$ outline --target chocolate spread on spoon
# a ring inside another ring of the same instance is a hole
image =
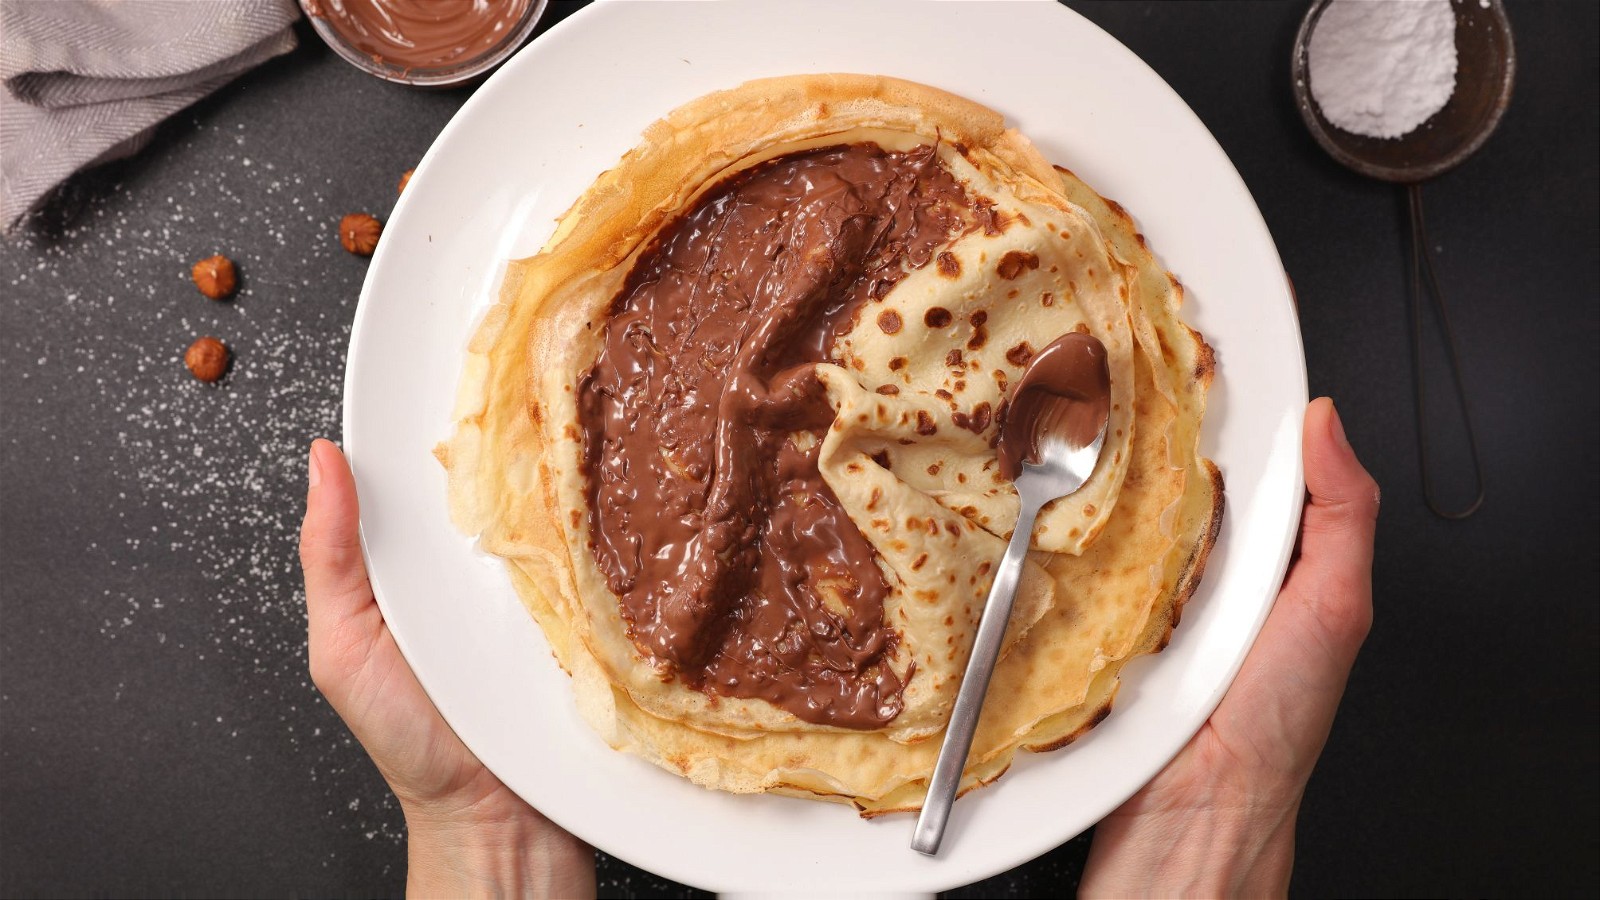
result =
[[[324,19],[350,46],[380,62],[406,68],[436,68],[469,61],[497,47],[518,25],[532,0],[311,0],[306,5],[307,14]]]
[[[805,151],[759,164],[714,186],[682,217],[665,227],[638,260],[608,313],[601,352],[580,384],[579,417],[584,432],[592,549],[637,648],[695,689],[723,696],[764,699],[808,722],[863,729],[880,728],[901,712],[903,684],[887,663],[898,636],[883,617],[889,586],[871,548],[818,472],[819,447],[834,415],[816,371],[865,306],[882,298],[910,269],[926,266],[940,247],[973,225],[971,202],[929,146],[898,153],[865,143]]]
[[[1001,474],[1012,481],[1020,474],[1022,462],[1039,463],[1041,443],[1052,436],[1078,448],[1094,442],[1104,424],[1110,389],[1109,371],[1105,347],[1099,340],[1087,334],[1072,331],[1051,343],[1032,359],[1011,392],[1002,421],[997,449]]]

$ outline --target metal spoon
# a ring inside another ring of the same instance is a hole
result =
[[[1078,491],[1094,471],[1106,436],[1110,402],[1109,377],[1104,348],[1094,337],[1072,333],[1044,348],[1013,390],[1007,421],[1002,423],[1000,451],[1003,469],[1020,462],[1013,477],[1020,502],[1018,519],[987,596],[974,643],[911,843],[914,850],[931,855],[938,851],[972,743],[990,679],[1002,646],[1038,512],[1045,504]],[[1051,364],[1067,367],[1052,371]]]
[[[1416,425],[1424,501],[1440,517],[1461,520],[1480,508],[1484,495],[1484,477],[1467,404],[1456,343],[1435,267],[1423,215],[1421,183],[1460,165],[1481,147],[1497,126],[1508,105],[1514,80],[1515,54],[1510,27],[1501,0],[1456,0],[1451,4],[1456,18],[1457,81],[1455,91],[1443,109],[1415,130],[1395,139],[1380,139],[1345,132],[1326,121],[1311,95],[1306,46],[1330,0],[1315,0],[1307,10],[1295,40],[1291,66],[1295,97],[1303,120],[1317,143],[1337,161],[1364,176],[1405,185],[1410,218],[1412,279],[1410,309]],[[1448,510],[1437,500],[1429,463],[1427,428],[1428,395],[1422,359],[1422,297],[1425,278],[1440,327],[1461,417],[1465,427],[1475,480],[1475,497],[1464,506]]]

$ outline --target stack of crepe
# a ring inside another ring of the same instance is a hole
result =
[[[852,803],[867,816],[920,808],[989,584],[1017,513],[1017,494],[997,472],[994,422],[973,424],[975,411],[1001,409],[1029,354],[1069,331],[1087,331],[1106,345],[1114,391],[1109,431],[1100,465],[1082,490],[1045,508],[1036,528],[1028,568],[963,779],[964,790],[999,778],[1019,751],[1062,748],[1108,715],[1124,663],[1164,647],[1203,569],[1222,516],[1222,484],[1216,466],[1198,455],[1199,432],[1214,364],[1210,348],[1179,319],[1183,290],[1155,259],[1126,212],[1044,158],[995,111],[930,87],[883,77],[825,74],[761,80],[690,102],[648,129],[642,143],[576,201],[541,254],[511,264],[499,303],[488,313],[469,347],[454,435],[435,451],[446,468],[454,522],[505,563],[512,582],[574,684],[579,711],[607,743],[715,790],[780,793]],[[890,589],[883,616],[899,635],[887,662],[905,683],[902,710],[881,730],[856,730],[805,721],[763,700],[717,696],[694,689],[636,647],[592,552],[578,391],[598,352],[606,318],[631,269],[655,237],[709,188],[758,163],[808,149],[865,142],[898,151],[929,144],[970,196],[984,198],[999,226],[960,233],[932,264],[913,269],[839,338],[819,373],[836,414],[819,456],[821,475],[874,551]],[[906,324],[891,333],[877,324],[886,310]]]

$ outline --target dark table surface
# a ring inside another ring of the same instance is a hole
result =
[[[404,831],[395,801],[306,677],[303,606],[294,551],[307,440],[338,433],[343,355],[365,263],[336,247],[333,225],[347,211],[389,212],[398,174],[416,163],[468,92],[427,93],[386,85],[350,69],[306,33],[302,46],[169,121],[144,153],[74,179],[20,238],[0,247],[0,847],[0,895],[326,895],[399,893],[404,881]],[[1303,3],[1072,3],[1150,63],[1208,124],[1255,194],[1297,288],[1313,393],[1336,396],[1353,442],[1386,490],[1375,567],[1377,621],[1304,804],[1294,888],[1318,895],[1593,895],[1600,887],[1597,752],[1600,364],[1596,4],[1511,2],[1519,59],[1516,94],[1500,130],[1469,164],[1427,186],[1427,206],[1489,476],[1487,505],[1464,523],[1433,518],[1420,502],[1405,299],[1406,237],[1397,191],[1337,168],[1307,136],[1291,103],[1287,59]],[[1056,896],[1076,884],[1088,836],[957,896]],[[199,333],[221,334],[237,349],[237,365],[220,389],[194,383],[178,359]],[[188,264],[219,250],[239,260],[242,290],[230,304],[206,302],[187,283]],[[681,895],[690,890],[602,858],[601,893],[618,896]]]

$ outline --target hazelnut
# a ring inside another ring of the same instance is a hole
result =
[[[402,175],[399,180],[397,188],[397,196],[403,193],[415,169],[407,169]]]
[[[339,228],[339,236],[342,246],[350,253],[363,256],[370,256],[374,251],[382,231],[382,223],[376,218],[366,213],[352,213],[342,217]]]
[[[196,286],[203,295],[214,300],[222,300],[231,295],[236,289],[236,270],[233,262],[225,256],[218,254],[195,263],[191,271],[192,278]]]
[[[230,356],[228,348],[218,339],[208,336],[204,336],[195,340],[184,353],[184,362],[196,379],[205,382],[214,382],[222,378],[229,364]]]

